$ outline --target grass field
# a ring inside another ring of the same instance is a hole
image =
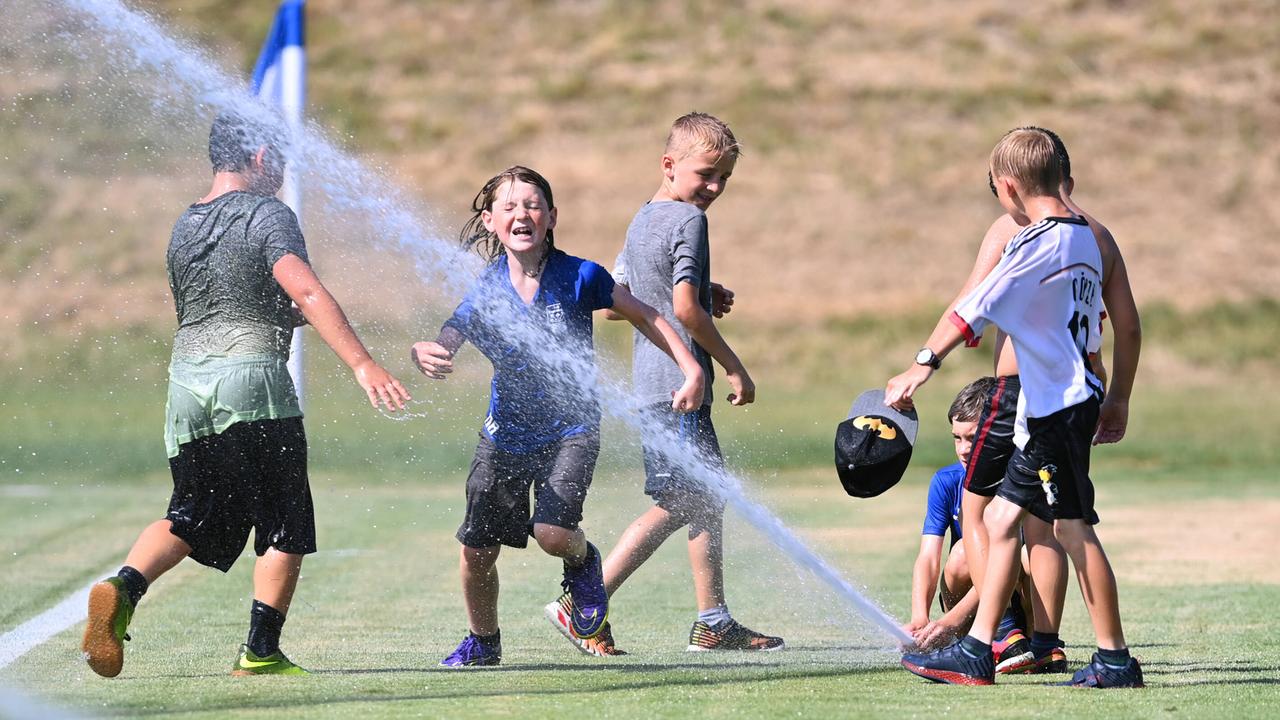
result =
[[[769,656],[702,656],[683,653],[693,603],[686,558],[676,542],[663,549],[614,600],[615,633],[630,656],[606,661],[579,656],[541,617],[541,607],[558,593],[558,564],[534,550],[505,552],[502,562],[505,665],[494,671],[446,672],[435,666],[466,632],[456,577],[455,529],[462,509],[461,485],[484,395],[481,367],[455,385],[415,383],[419,416],[397,424],[365,410],[328,357],[312,355],[314,389],[308,419],[322,552],[309,560],[283,643],[293,658],[318,672],[306,679],[232,679],[226,673],[246,629],[250,589],[248,556],[227,576],[187,563],[155,585],[135,618],[122,677],[107,681],[93,676],[78,658],[79,625],[55,637],[0,672],[0,683],[85,714],[114,716],[271,717],[557,716],[587,710],[596,716],[933,716],[947,711],[987,717],[1017,704],[1038,715],[1142,717],[1267,716],[1276,701],[1280,654],[1272,641],[1280,629],[1272,608],[1280,575],[1272,555],[1280,514],[1280,490],[1272,482],[1280,463],[1266,423],[1276,389],[1271,368],[1241,361],[1238,386],[1144,375],[1129,439],[1095,454],[1102,536],[1118,572],[1127,633],[1147,672],[1148,690],[1093,694],[1041,687],[1045,678],[1013,678],[996,690],[976,691],[931,686],[900,670],[887,640],[737,518],[730,520],[727,575],[731,606],[746,623],[787,637],[789,649]],[[49,365],[22,387],[8,384],[0,401],[13,430],[0,458],[0,548],[7,591],[0,596],[0,630],[12,629],[119,563],[140,528],[164,510],[168,481],[154,426],[163,371],[164,344],[134,337],[94,343],[95,376],[76,378]],[[752,493],[889,612],[904,618],[927,476],[949,453],[940,417],[955,385],[982,368],[972,353],[926,391],[921,448],[904,483],[876,501],[845,498],[827,464],[831,429],[851,395],[812,381],[766,395],[750,410],[717,413],[727,451]],[[611,424],[584,526],[605,549],[646,502],[637,488],[639,459],[625,429]],[[1073,662],[1084,661],[1091,649],[1091,631],[1073,586],[1063,629]],[[848,374],[843,385],[872,385],[883,371],[876,362]],[[860,326],[865,343],[898,346],[882,328]],[[84,402],[85,413],[58,413],[68,397]],[[784,386],[782,368],[770,365],[759,374]],[[66,350],[65,363],[78,368],[83,359]],[[602,345],[620,345],[611,329]]]

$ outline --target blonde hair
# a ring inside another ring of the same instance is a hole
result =
[[[995,178],[1005,177],[1017,181],[1021,186],[1022,192],[1029,196],[1048,196],[1057,195],[1063,180],[1062,167],[1052,138],[1044,131],[1038,128],[1018,128],[1007,133],[994,148],[990,157],[990,170]]]
[[[737,158],[741,155],[741,146],[727,124],[710,114],[695,111],[678,118],[672,125],[666,144],[665,153],[681,160],[695,153],[710,153]]]

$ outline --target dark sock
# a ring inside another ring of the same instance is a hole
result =
[[[471,635],[481,642],[482,644],[489,645],[500,643],[500,630],[496,630],[494,634],[486,636],[481,636],[471,631]]]
[[[286,619],[285,615],[267,604],[254,600],[251,610],[251,625],[246,645],[258,657],[267,657],[279,651],[279,640],[283,625]]]
[[[990,644],[981,642],[972,636],[966,635],[960,642],[960,647],[962,652],[972,658],[979,658],[990,655],[992,651]]]
[[[1107,650],[1099,647],[1097,653],[1100,660],[1105,664],[1114,668],[1121,668],[1126,666],[1130,659],[1130,653],[1127,647],[1115,650]]]
[[[1047,656],[1054,649],[1062,646],[1058,633],[1045,633],[1034,631],[1031,640],[1031,648],[1034,655],[1037,659]]]
[[[133,606],[136,607],[139,601],[147,590],[149,584],[145,577],[137,570],[131,566],[124,565],[116,575],[123,580],[126,592]]]
[[[1009,611],[1011,612],[1016,628],[1026,630],[1032,630],[1027,621],[1023,603],[1023,599],[1019,591],[1015,590],[1012,595]]]

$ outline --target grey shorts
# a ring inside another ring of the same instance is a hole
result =
[[[653,497],[655,504],[689,524],[691,533],[695,534],[719,521],[724,511],[724,501],[715,489],[707,487],[702,480],[689,474],[684,467],[691,457],[700,457],[718,470],[723,467],[723,459],[716,432],[711,420],[711,407],[705,404],[695,412],[684,414],[672,411],[668,404],[651,406],[646,411],[643,451],[646,474],[645,493]],[[667,441],[672,438],[676,441],[673,447]]]
[[[466,516],[455,536],[462,544],[475,549],[504,545],[520,548],[526,547],[535,522],[576,530],[581,520],[584,501],[592,480],[600,443],[598,433],[590,432],[563,438],[528,453],[519,454],[498,449],[489,438],[481,435],[466,483]],[[531,514],[529,494],[532,488],[534,504]]]

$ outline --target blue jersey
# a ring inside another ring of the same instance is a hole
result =
[[[962,538],[960,519],[961,502],[965,472],[964,465],[958,462],[938,470],[931,479],[922,535],[945,536],[948,529],[951,533],[951,545]]]
[[[531,303],[525,304],[510,282],[508,259],[505,255],[487,266],[445,325],[454,328],[490,360],[494,368],[488,413],[482,432],[504,451],[526,454],[558,439],[599,429],[600,412],[595,383],[592,312],[611,307],[614,281],[604,267],[553,249],[543,271],[539,289]],[[555,359],[563,352],[565,360]]]

